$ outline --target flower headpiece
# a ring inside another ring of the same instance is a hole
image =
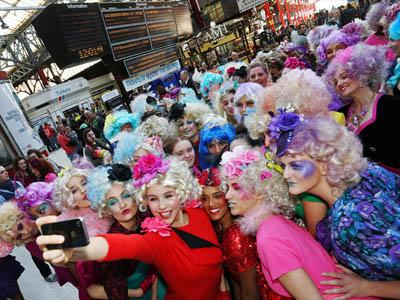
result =
[[[279,113],[274,117],[272,119],[268,127],[270,134],[271,138],[276,141],[277,147],[277,153],[278,157],[283,156],[287,148],[292,140],[293,136],[293,132],[299,125],[304,119],[302,115],[296,113],[294,108],[290,105],[285,108],[279,108],[277,109]]]
[[[253,162],[258,160],[260,156],[260,153],[256,151],[247,149],[241,146],[237,146],[231,153],[230,151],[226,152],[222,155],[222,159],[220,163],[222,167],[222,171],[223,175],[229,179],[233,179],[241,176],[244,172],[249,164]]]
[[[116,163],[111,166],[111,167],[112,168],[107,171],[108,173],[108,179],[111,181],[115,181],[124,182],[130,180],[132,177],[132,173],[129,167],[125,165],[117,163]]]
[[[159,157],[153,154],[149,154],[141,157],[138,161],[134,167],[133,172],[133,177],[134,181],[133,184],[135,188],[141,187],[143,184],[147,184],[159,174],[164,174],[168,171],[170,160],[163,160]]]
[[[169,237],[171,234],[171,229],[170,225],[165,222],[165,221],[158,217],[147,217],[141,224],[142,229],[142,233],[158,232],[158,234],[162,237]]]
[[[202,173],[200,173],[196,174],[197,179],[199,184],[203,186],[209,186],[218,187],[221,183],[221,181],[219,177],[219,172],[217,168],[210,168],[202,171]]]
[[[298,68],[301,69],[305,69],[306,67],[306,63],[296,57],[288,57],[285,62],[284,64],[285,68],[294,69]]]

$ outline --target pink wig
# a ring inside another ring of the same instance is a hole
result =
[[[338,54],[329,65],[324,76],[327,82],[334,87],[334,83],[335,75],[338,70],[344,70],[347,74],[349,76],[358,80],[363,84],[368,84],[371,88],[375,90],[379,88],[380,84],[384,81],[387,76],[390,65],[386,58],[386,53],[387,49],[384,47],[376,46],[372,46],[364,44],[358,44],[347,48]]]
[[[321,40],[320,44],[317,49],[317,54],[318,60],[320,64],[325,64],[328,62],[327,59],[327,48],[332,44],[341,43],[345,45],[347,47],[351,46],[359,42],[360,40],[360,36],[356,34],[355,35],[349,34],[346,33],[339,30],[335,31],[333,31],[329,36]]]
[[[311,116],[317,114],[328,114],[328,107],[332,101],[332,97],[322,79],[309,69],[302,70],[298,69],[294,69],[283,75],[277,82],[274,87],[275,97],[275,108],[284,108],[289,105],[295,108],[297,113],[307,116]]]

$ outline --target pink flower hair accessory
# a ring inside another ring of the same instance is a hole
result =
[[[145,184],[149,183],[153,179],[159,174],[164,174],[168,171],[169,167],[169,160],[163,160],[159,157],[153,154],[149,154],[141,157],[138,161],[134,167],[133,172],[133,180],[134,178],[133,187],[138,188]]]
[[[160,218],[158,217],[147,217],[141,224],[142,229],[141,232],[145,233],[154,232],[158,232],[161,237],[169,237],[171,234],[171,228],[169,224],[168,224]]]
[[[264,180],[272,178],[272,173],[268,171],[264,170],[266,171],[262,171],[262,174],[261,172],[260,177],[261,181],[265,181]]]
[[[260,157],[260,153],[256,151],[247,149],[241,146],[237,146],[231,153],[230,151],[226,152],[222,155],[222,158],[220,163],[222,167],[222,171],[223,175],[229,179],[233,179],[241,176],[244,172],[249,164],[259,159]]]
[[[302,61],[296,57],[288,57],[285,62],[284,64],[285,68],[294,69],[298,68],[300,69],[304,69],[306,68],[306,64]]]

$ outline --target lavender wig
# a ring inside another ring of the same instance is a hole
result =
[[[285,155],[293,156],[305,154],[309,156],[313,161],[325,163],[327,173],[326,177],[328,184],[331,186],[333,195],[337,195],[342,191],[348,187],[359,182],[361,178],[360,174],[368,167],[367,159],[362,156],[362,145],[354,133],[336,122],[330,116],[315,116],[308,118],[303,122],[294,130],[292,139],[286,150]]]
[[[347,48],[338,54],[336,56],[329,65],[325,75],[325,79],[330,85],[335,86],[334,82],[335,76],[338,70],[342,70],[346,72],[349,77],[359,80],[362,85],[368,84],[371,88],[375,90],[379,89],[380,84],[384,81],[387,76],[389,67],[390,67],[385,55],[387,50],[383,47],[377,46],[372,46],[364,44],[358,44]]]
[[[371,6],[365,18],[369,27],[374,31],[377,31],[379,27],[380,23],[381,20],[385,13],[385,12],[389,6],[387,2],[383,1],[379,1],[379,2],[372,5]]]
[[[308,33],[307,38],[309,44],[312,49],[316,49],[319,45],[321,40],[327,37],[334,31],[338,29],[338,27],[337,26],[325,25],[327,24],[316,27]]]
[[[357,35],[348,34],[339,30],[335,31],[333,31],[329,36],[325,38],[320,41],[320,44],[317,49],[317,57],[320,64],[326,64],[328,63],[327,56],[327,49],[331,44],[340,43],[344,44],[347,47],[351,46],[359,42],[360,41],[360,37],[361,36]]]
[[[52,198],[52,194],[54,190],[54,184],[52,183],[40,182],[33,182],[27,187],[23,196],[22,204],[20,207],[25,211],[32,207],[40,205],[44,203],[50,203]]]

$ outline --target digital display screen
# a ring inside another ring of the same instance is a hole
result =
[[[132,68],[133,58],[154,53],[158,51],[172,48],[176,45],[179,36],[192,33],[193,29],[189,4],[185,1],[177,1],[175,2],[127,2],[60,4],[54,4],[47,7],[32,22],[39,36],[43,41],[47,49],[58,66],[62,69],[68,66],[74,65],[111,54],[114,62],[129,59]],[[135,68],[135,72],[139,69]]]
[[[100,10],[102,14],[104,25],[111,48],[112,55],[115,61],[121,60],[137,56],[147,52],[151,53],[159,49],[174,45],[177,43],[179,35],[193,32],[190,11],[188,3],[182,2],[148,2],[144,3],[138,2],[125,2],[123,3],[100,3]]]
[[[86,61],[99,58],[110,52],[101,16],[99,12],[98,5],[93,3],[87,4],[66,4],[50,5],[37,17],[32,22],[39,36],[43,41],[46,47],[59,67],[63,68]]]
[[[149,70],[155,67],[160,67],[165,64],[169,62],[177,60],[178,58],[177,54],[174,47],[168,48],[152,52],[152,53],[129,59],[123,60],[128,73],[130,77],[146,70]]]

